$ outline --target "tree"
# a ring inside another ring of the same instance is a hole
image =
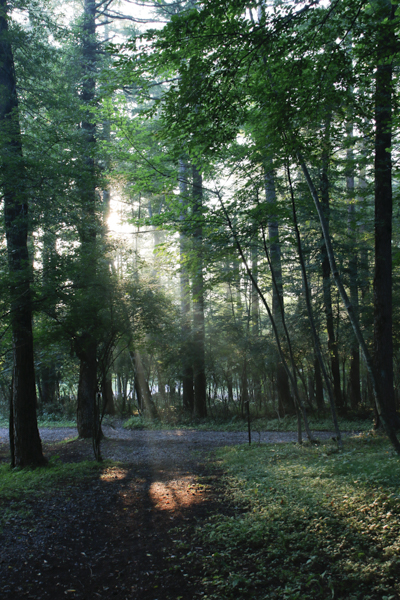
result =
[[[202,3],[200,7],[176,17],[160,32],[149,32],[146,42],[134,56],[136,73],[142,75],[147,68],[160,73],[167,67],[180,73],[159,102],[165,138],[181,153],[183,145],[189,155],[202,156],[202,163],[207,159],[213,164],[203,177],[211,176],[219,161],[224,161],[248,122],[257,123],[261,131],[257,137],[246,136],[241,144],[247,151],[246,173],[256,174],[265,151],[266,139],[279,169],[289,155],[303,174],[323,229],[326,252],[324,263],[325,290],[328,291],[330,269],[362,350],[371,379],[374,383],[379,411],[391,431],[395,420],[384,393],[375,383],[381,380],[370,360],[370,355],[336,262],[338,234],[326,217],[327,202],[336,201],[334,190],[344,187],[345,178],[332,169],[333,151],[339,158],[335,165],[346,165],[346,148],[341,140],[346,139],[347,111],[345,116],[341,106],[354,106],[354,114],[370,114],[372,88],[368,76],[372,55],[378,67],[375,92],[376,106],[377,157],[374,167],[375,182],[380,190],[379,210],[389,204],[382,201],[382,194],[389,198],[389,163],[388,126],[390,102],[391,61],[394,50],[394,10],[389,2],[382,2],[365,9],[363,2],[346,2],[324,6],[311,2],[300,7],[289,2],[266,7],[259,21],[255,21],[245,3],[216,3],[211,0]],[[326,292],[329,342],[337,403],[342,404],[336,337],[332,327],[332,314]],[[389,324],[390,303],[383,305],[375,290],[375,338],[381,340],[386,336],[380,328]],[[377,219],[377,240],[383,222],[386,257],[390,243],[390,215],[385,207],[385,214]],[[350,31],[352,35],[357,66],[352,65],[347,46],[342,43]],[[376,279],[382,266],[381,250],[377,247]],[[380,291],[391,289],[390,278],[386,277]],[[317,192],[318,171],[322,176],[322,195]],[[257,59],[261,55],[268,57],[266,64]],[[268,106],[268,119],[263,119]],[[336,255],[333,251],[332,235],[334,240]],[[133,65],[128,57],[124,63]]]
[[[6,0],[0,0],[0,116],[1,138],[1,182],[4,200],[4,211],[8,256],[8,264],[10,280],[11,316],[14,361],[10,418],[10,439],[12,466],[24,467],[29,465],[36,466],[45,464],[36,418],[36,395],[33,348],[32,315],[32,303],[30,283],[31,273],[27,239],[28,235],[28,208],[29,204],[21,134],[17,88],[10,34],[8,24],[9,14]]]
[[[80,271],[78,276],[80,280],[78,284],[81,288],[92,291],[94,287],[94,280],[96,276],[97,248],[96,240],[98,229],[96,206],[96,175],[95,158],[96,126],[90,113],[90,107],[95,97],[96,79],[97,46],[96,33],[96,5],[95,0],[84,0],[82,31],[82,85],[81,100],[85,109],[85,113],[81,125],[83,146],[82,167],[80,186],[80,192],[82,204],[82,220],[79,227],[82,261]],[[95,325],[87,310],[87,321],[85,330],[76,338],[75,349],[80,362],[80,367],[78,391],[77,420],[78,433],[80,437],[92,437],[94,420],[94,407],[97,389],[97,340],[92,330]]]
[[[185,233],[185,221],[187,216],[188,206],[188,164],[184,157],[179,160],[179,186],[181,201],[181,211],[180,218],[182,223],[180,235],[180,293],[182,320],[182,385],[183,383],[182,400],[184,409],[191,414],[194,407],[194,395],[193,366],[191,358],[191,341],[192,335],[190,317],[190,285],[189,272],[187,262],[187,256],[189,249],[189,241]]]
[[[371,3],[376,9],[376,59],[375,94],[375,161],[374,165],[375,183],[375,261],[374,284],[374,364],[379,392],[386,417],[396,429],[400,429],[400,418],[396,412],[393,383],[393,344],[392,321],[392,167],[391,148],[392,144],[393,58],[396,53],[395,6],[388,0],[383,0]]]
[[[284,307],[283,282],[282,277],[281,254],[279,236],[279,225],[277,216],[273,214],[276,209],[277,204],[276,200],[275,179],[271,157],[266,161],[265,170],[265,193],[266,201],[271,207],[271,216],[268,225],[268,233],[270,249],[271,269],[273,270],[277,285],[272,287],[272,313],[282,336],[282,322]],[[277,387],[279,402],[279,407],[283,414],[292,412],[293,408],[293,400],[290,394],[289,382],[287,375],[280,359],[278,359],[276,371]]]
[[[193,414],[197,417],[204,417],[207,415],[206,392],[205,353],[204,294],[203,265],[203,257],[202,244],[203,240],[202,219],[202,201],[203,191],[201,174],[197,166],[193,165],[192,169],[193,179],[193,216],[196,223],[193,236],[193,240],[195,253],[195,265],[193,277],[193,340],[194,344],[193,353],[194,397]]]

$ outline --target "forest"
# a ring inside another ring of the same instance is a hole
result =
[[[400,599],[400,439],[400,244],[399,141],[400,6],[393,0],[0,0],[0,357],[0,594],[5,598],[110,598],[149,600],[209,599],[309,600],[331,598],[378,600]]]
[[[313,440],[308,415],[329,415],[340,446],[339,417],[361,414],[385,429],[397,453],[399,388],[398,287],[399,250],[397,196],[397,7],[389,1],[361,2],[150,2],[94,1],[54,3],[35,0],[1,2],[1,182],[3,210],[1,356],[1,403],[4,419],[9,419],[13,466],[41,465],[43,458],[36,415],[76,416],[79,437],[100,439],[102,417],[107,414],[162,420],[296,417],[300,443],[303,425],[308,439]]]

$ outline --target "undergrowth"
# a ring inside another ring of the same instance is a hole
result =
[[[218,465],[226,471],[224,487],[233,507],[230,515],[214,514],[196,530],[193,546],[203,546],[204,599],[250,599],[309,600],[337,598],[349,600],[394,600],[400,598],[400,462],[384,439],[374,434],[364,434],[353,440],[346,440],[344,450],[339,453],[334,445],[321,446],[285,444],[230,447],[217,452]]]
[[[157,430],[178,428],[181,429],[193,429],[201,431],[221,431],[236,432],[247,431],[247,421],[236,416],[226,419],[214,419],[210,417],[203,419],[193,419],[183,416],[165,419],[150,419],[140,415],[134,415],[125,421],[124,427],[132,430],[136,429],[141,430]],[[251,423],[251,427],[254,432],[261,431],[297,431],[297,422],[296,417],[289,416],[278,419],[277,418],[269,419],[265,417],[261,418],[252,418]],[[371,430],[373,424],[371,419],[353,419],[339,418],[339,424],[341,431],[356,431],[358,432]],[[334,427],[331,419],[327,418],[320,418],[309,416],[309,423],[312,430],[319,431],[333,431]]]

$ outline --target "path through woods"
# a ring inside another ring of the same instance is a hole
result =
[[[40,600],[115,598],[122,600],[134,598],[140,600],[172,600],[202,597],[201,554],[212,550],[193,546],[192,531],[214,513],[236,514],[238,510],[224,494],[218,470],[207,462],[206,454],[217,446],[245,442],[247,434],[216,432],[173,431],[146,431],[130,432],[118,427],[104,429],[107,437],[102,446],[104,457],[122,461],[119,465],[109,466],[99,475],[57,486],[22,507],[29,510],[29,515],[6,520],[0,536],[0,595],[2,599],[30,598]],[[58,455],[63,462],[77,462],[93,456],[90,442],[75,440],[59,445],[56,441],[76,436],[76,430],[41,430],[45,453],[49,457]],[[295,440],[295,433],[263,433],[260,440],[270,442]],[[6,430],[0,430],[0,458],[7,461]],[[189,552],[194,553],[190,568],[185,571],[181,558]],[[321,440],[333,435],[325,432],[317,435]],[[1,509],[4,516],[8,507],[4,505]]]

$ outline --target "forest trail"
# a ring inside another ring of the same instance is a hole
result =
[[[163,430],[125,430],[117,420],[115,424],[103,426],[105,437],[101,445],[103,458],[139,464],[147,462],[160,464],[166,462],[170,468],[172,463],[181,467],[185,461],[193,462],[192,452],[207,453],[218,447],[244,443],[248,443],[248,432],[201,431],[185,429]],[[56,442],[73,440],[74,448],[79,448],[80,456],[93,461],[93,454],[91,442],[76,442],[77,432],[75,428],[40,428],[41,439],[45,445],[52,442]],[[252,431],[252,443],[266,443],[297,442],[297,432]],[[315,437],[320,440],[330,440],[336,433],[324,431],[314,431]],[[8,445],[8,428],[0,428],[0,448]],[[60,446],[57,453],[64,452]],[[305,441],[307,436],[303,435]]]
[[[20,504],[21,516],[4,522],[0,537],[0,596],[3,600],[25,598],[41,600],[115,598],[121,600],[162,600],[202,598],[201,556],[204,549],[193,546],[192,535],[194,529],[216,512],[235,514],[235,509],[224,495],[218,471],[207,462],[206,453],[218,446],[246,441],[246,433],[232,433],[184,431],[128,431],[119,428],[104,428],[107,437],[102,444],[103,457],[121,461],[119,465],[106,466],[102,472],[81,480],[72,479]],[[91,441],[73,440],[76,430],[41,430],[45,454],[50,457],[57,454],[63,462],[77,462],[92,457]],[[296,435],[291,433],[265,433],[260,436],[262,441],[291,441]],[[180,558],[190,552],[194,554],[190,570],[184,570]],[[1,430],[1,458],[6,461],[8,450],[4,439],[5,431]],[[63,444],[54,443],[60,440],[72,440]],[[7,505],[1,511],[6,515]],[[333,435],[325,432],[324,437]]]

